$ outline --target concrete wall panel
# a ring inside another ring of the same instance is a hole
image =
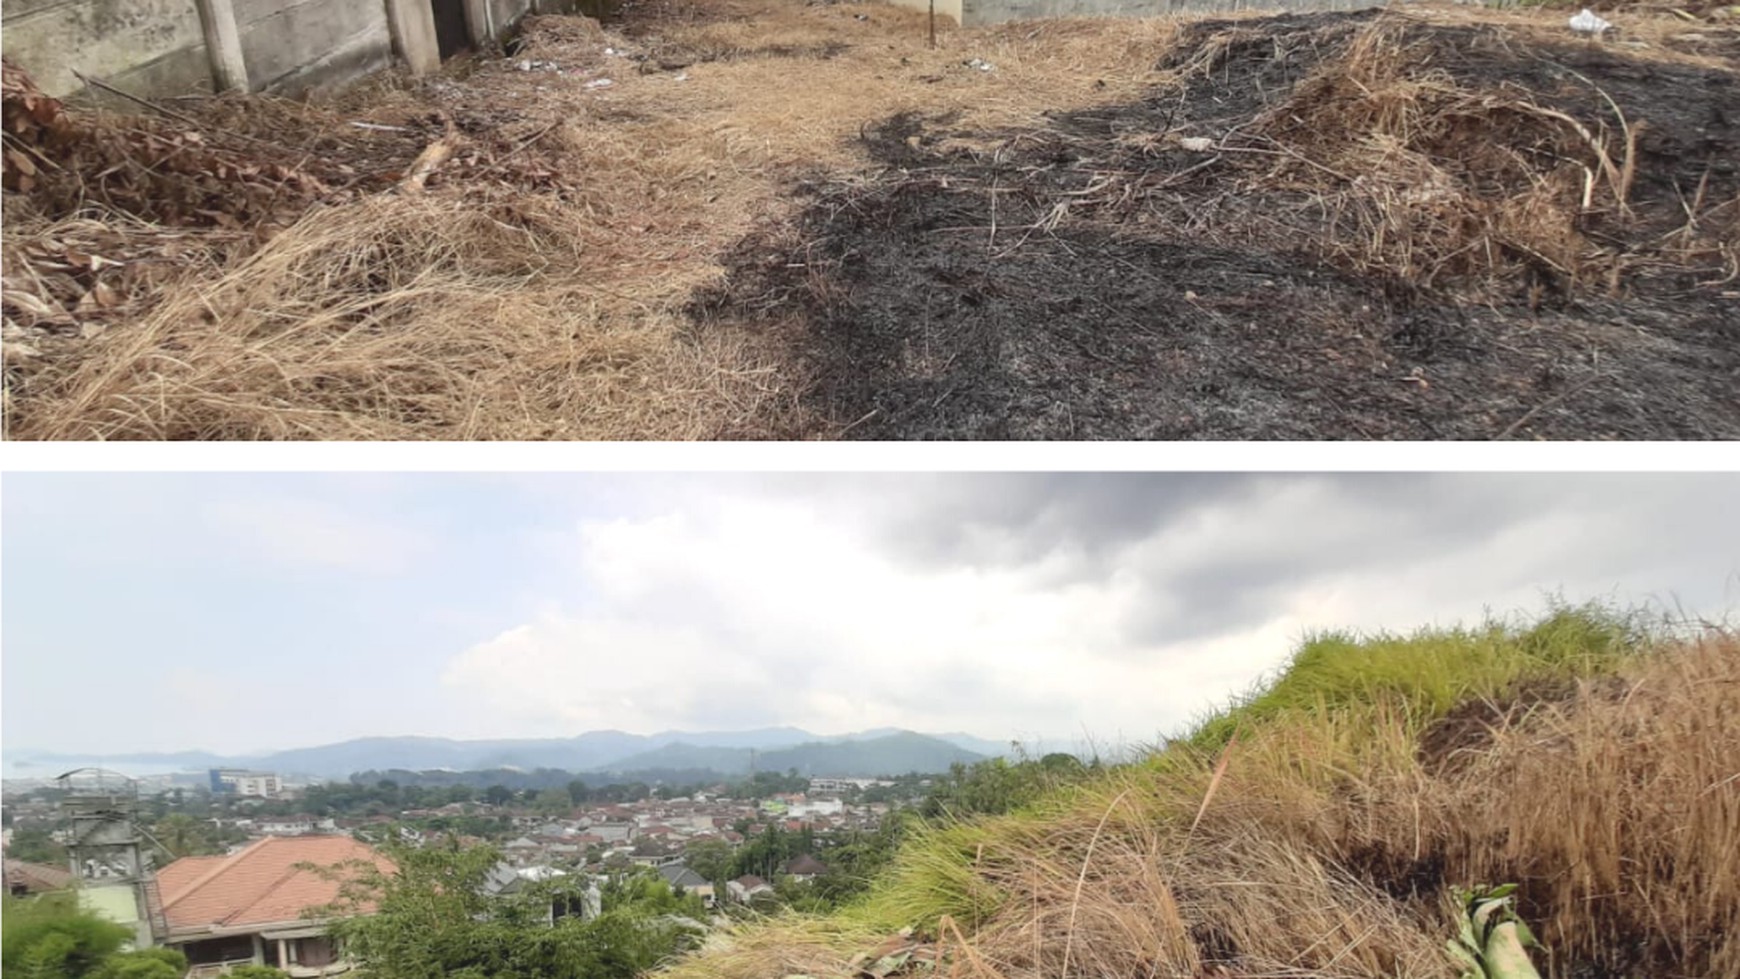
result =
[[[385,5],[381,0],[234,0],[235,13],[251,89],[296,94],[325,83],[346,79],[386,66],[391,60],[392,46]]]
[[[71,71],[76,69],[137,94],[172,95],[212,90],[212,85],[200,21],[192,0],[4,0],[0,5],[5,27],[0,42],[7,56],[23,67],[43,90],[58,97],[72,94],[83,88]]]
[[[935,8],[940,25],[946,18],[959,26],[962,22],[963,11],[962,9],[964,0],[936,0]],[[930,0],[889,0],[893,5],[928,13],[931,8]]]

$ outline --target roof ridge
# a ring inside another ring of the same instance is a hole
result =
[[[269,897],[274,895],[280,886],[299,874],[304,872],[297,862],[288,866],[283,874],[274,879],[247,903],[238,907],[235,911],[220,919],[220,923],[228,923],[242,916],[246,912],[258,905]]]
[[[217,877],[238,864],[244,857],[270,842],[271,837],[266,837],[232,854],[221,855],[221,859],[208,870],[196,878],[177,894],[164,900],[163,907],[166,911],[190,895],[196,892]]]

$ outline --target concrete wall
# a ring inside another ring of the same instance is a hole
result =
[[[50,95],[65,97],[83,90],[72,69],[142,96],[165,96],[214,91],[214,72],[222,78],[226,55],[250,89],[296,95],[318,86],[347,81],[389,65],[396,58],[421,73],[439,64],[429,0],[0,0],[4,24],[0,45]],[[527,13],[557,13],[575,10],[575,0],[464,0],[473,43],[501,40]],[[217,22],[234,30],[206,32]]]
[[[133,941],[136,947],[148,947],[152,941],[150,926],[140,913],[139,894],[133,884],[95,884],[85,881],[77,891],[77,903],[80,908],[96,916],[131,929],[134,933]]]
[[[958,0],[961,6],[959,22],[964,26],[974,26],[1045,17],[1206,15],[1246,10],[1269,11],[1344,10],[1361,9],[1377,5],[1371,0]]]
[[[297,94],[321,83],[355,77],[388,66],[393,54],[385,4],[376,0],[232,0],[251,90]]]
[[[212,91],[212,79],[198,12],[192,0],[0,0],[4,29],[0,36],[5,53],[29,72],[40,88],[54,96],[66,96],[84,87],[71,72],[75,69],[137,94],[173,95]]]
[[[957,24],[962,24],[963,6],[964,0],[935,0],[935,10],[940,24],[945,17]],[[931,0],[887,0],[893,5],[917,10],[923,12],[928,12],[931,8]]]

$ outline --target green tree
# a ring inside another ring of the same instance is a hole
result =
[[[102,961],[92,974],[92,979],[180,979],[188,972],[188,958],[179,951],[160,947],[117,953]]]
[[[1087,777],[1093,770],[1067,755],[1055,753],[1037,761],[1023,758],[1014,762],[1001,758],[990,759],[968,766],[956,763],[945,778],[937,780],[920,809],[927,818],[959,817],[977,814],[1003,814],[1029,804],[1044,794]]]
[[[15,829],[11,843],[7,846],[6,855],[11,858],[28,862],[64,866],[67,862],[66,850],[62,845],[54,841],[49,831],[41,828]]]
[[[684,854],[686,864],[699,875],[716,884],[727,879],[732,866],[733,854],[729,845],[722,840],[710,839],[695,842],[688,845]]]
[[[602,888],[602,914],[589,921],[567,916],[550,924],[552,901],[570,902],[579,880],[545,881],[510,896],[491,896],[484,885],[501,855],[492,847],[462,848],[451,845],[417,849],[389,848],[399,872],[385,876],[368,866],[342,888],[341,907],[366,901],[375,905],[375,913],[341,920],[333,930],[374,979],[631,979],[687,946],[695,936],[685,919],[701,914],[699,898],[675,895],[659,875],[643,872],[625,875]]]
[[[185,813],[171,813],[158,821],[152,828],[152,836],[176,857],[214,854],[222,851],[215,838],[211,825]]]
[[[541,791],[537,794],[534,804],[534,808],[541,813],[554,816],[569,812],[573,804],[567,791],[552,788]]]
[[[0,970],[10,979],[81,979],[93,973],[100,963],[115,953],[132,937],[130,930],[78,909],[73,893],[64,892],[27,899],[5,896],[0,907]]]
[[[578,806],[586,802],[589,797],[589,791],[586,782],[576,779],[570,781],[566,787],[570,801],[573,805]]]
[[[484,798],[489,804],[498,806],[506,804],[514,797],[514,792],[501,784],[488,786],[484,793]]]

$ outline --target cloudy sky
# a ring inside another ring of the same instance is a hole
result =
[[[3,489],[3,741],[12,751],[116,752],[199,748],[237,754],[372,735],[563,736],[590,730],[729,730],[789,723],[826,735],[889,725],[1050,745],[1154,739],[1280,665],[1303,634],[1326,628],[1407,630],[1541,608],[1547,595],[1652,602],[1719,617],[1740,604],[1740,478],[1729,475],[1281,475],[547,475],[7,474]]]

